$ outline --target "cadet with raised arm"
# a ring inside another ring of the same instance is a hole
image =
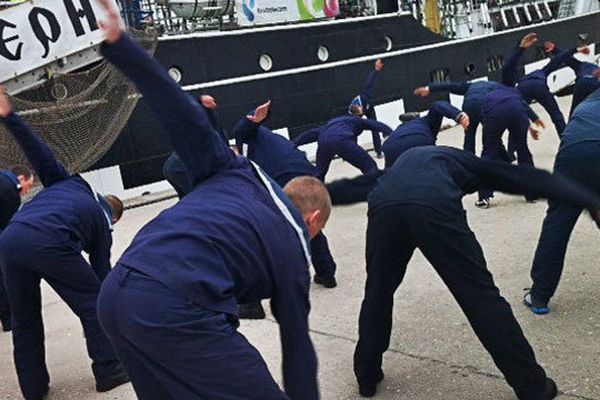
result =
[[[96,303],[101,282],[110,271],[111,227],[120,219],[123,209],[122,201],[111,195],[105,197],[98,195],[81,176],[69,174],[50,149],[11,108],[3,88],[0,92],[0,120],[11,133],[25,154],[45,189],[38,194],[15,215],[0,237],[0,262],[11,310],[14,350],[14,359],[21,390],[26,400],[41,400],[48,391],[50,380],[45,360],[44,335],[40,281],[44,279],[70,307],[81,320],[96,382],[96,390],[102,392],[107,391],[128,381],[128,377],[118,360],[111,345],[100,326],[96,311]],[[89,264],[82,255],[82,251],[89,253]]]
[[[142,228],[103,285],[98,302],[100,320],[131,377],[138,399],[318,399],[317,361],[308,330],[309,298],[309,238],[317,235],[327,222],[331,207],[326,188],[314,177],[300,177],[290,181],[283,191],[257,167],[244,158],[235,156],[214,130],[203,109],[171,79],[163,67],[122,31],[119,14],[110,0],[100,0],[110,18],[101,24],[107,36],[101,50],[104,56],[134,82],[164,128],[183,164],[194,189],[171,208],[164,211]],[[237,304],[260,300],[270,297],[274,315],[279,323],[283,357],[284,393],[275,382],[260,354],[237,330],[239,324]]]

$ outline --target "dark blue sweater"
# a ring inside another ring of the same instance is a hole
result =
[[[428,85],[430,92],[449,92],[455,94],[464,96],[462,109],[469,115],[469,117],[477,121],[480,119],[481,107],[484,98],[488,93],[497,88],[500,84],[496,82],[484,81],[480,81],[476,82],[455,82],[433,83]]]
[[[1,120],[13,135],[30,162],[45,189],[37,195],[18,212],[14,216],[11,222],[25,225],[42,233],[45,237],[45,243],[36,243],[36,246],[46,247],[52,251],[64,251],[64,247],[77,252],[86,251],[89,255],[90,263],[99,279],[103,280],[110,270],[110,251],[112,240],[109,222],[105,213],[98,202],[93,191],[86,181],[78,175],[70,176],[48,147],[15,113]]]
[[[308,332],[309,299],[308,242],[299,213],[289,202],[278,187],[259,175],[244,158],[236,158],[212,127],[203,109],[171,79],[163,68],[129,37],[123,36],[116,44],[102,46],[103,55],[134,82],[164,127],[192,182],[194,190],[174,206],[164,211],[140,230],[119,262],[154,278],[199,306],[210,310],[237,315],[237,304],[270,298],[275,317],[279,321],[283,355],[283,373],[286,392],[293,399],[318,399],[316,356]]]
[[[280,135],[274,133],[266,127],[262,125],[254,123],[245,116],[243,116],[236,125],[233,132],[238,150],[242,151],[243,144],[247,144],[247,157],[256,163],[271,177],[282,187],[286,185],[289,180],[302,175],[316,176],[317,172],[316,167],[307,160],[305,153],[297,149],[291,142]]]
[[[436,141],[444,117],[452,119],[456,121],[462,112],[447,102],[443,101],[437,101],[431,106],[427,115],[423,117],[408,121],[398,126],[387,139],[386,144],[391,143],[403,136],[419,134],[426,136],[434,142]]]
[[[561,139],[561,148],[585,141],[600,141],[600,120],[598,117],[600,114],[600,89],[598,89],[587,97],[574,111]]]

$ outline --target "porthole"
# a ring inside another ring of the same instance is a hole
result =
[[[472,75],[475,71],[476,68],[474,64],[472,63],[468,63],[466,64],[465,65],[465,73],[468,75]]]
[[[168,71],[169,76],[176,82],[178,83],[180,82],[182,78],[182,74],[181,70],[177,67],[170,67]]]
[[[262,70],[266,72],[271,70],[273,66],[273,61],[271,57],[267,54],[262,54],[264,55],[261,55],[259,60],[259,64]]]
[[[323,45],[319,47],[317,53],[318,59],[322,62],[326,62],[329,58],[329,51],[327,47]]]
[[[390,36],[386,36],[384,37],[385,45],[385,51],[391,51],[393,47],[393,42],[391,37]]]
[[[63,100],[67,98],[68,94],[68,90],[66,86],[64,84],[60,83],[55,83],[51,88],[51,94],[54,99],[59,100]]]

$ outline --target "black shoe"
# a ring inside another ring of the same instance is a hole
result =
[[[314,282],[323,286],[326,288],[334,288],[337,286],[337,282],[335,278],[336,277],[322,277],[318,275],[314,275]]]
[[[49,386],[46,386],[46,387],[41,396],[39,397],[34,398],[32,399],[39,400],[44,400],[47,396],[49,392]]]
[[[266,317],[264,309],[259,301],[255,303],[251,303],[239,304],[238,307],[239,319],[263,319]]]
[[[531,290],[525,294],[524,298],[524,302],[525,306],[529,307],[535,314],[542,315],[547,314],[551,311],[547,303],[545,303],[532,296]]]
[[[10,313],[5,313],[7,314],[0,315],[0,321],[2,325],[2,330],[5,332],[10,332],[12,328],[11,319]]]
[[[130,382],[130,378],[125,370],[120,363],[114,366],[110,372],[101,378],[96,378],[96,391],[101,393],[103,392],[107,392],[117,387],[126,383]]]
[[[556,384],[551,378],[547,378],[546,385],[546,389],[544,395],[543,400],[551,400],[558,396],[558,389]]]
[[[359,383],[359,394],[363,397],[372,397],[376,394],[377,390],[377,385],[383,380],[384,376],[383,372],[380,371],[380,375],[376,380],[374,383]]]

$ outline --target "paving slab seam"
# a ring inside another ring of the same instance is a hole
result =
[[[454,364],[441,360],[425,356],[418,355],[390,348],[387,351],[421,361],[425,361],[448,367],[455,369],[465,370],[469,372],[480,376],[502,380],[504,380],[503,376],[484,371],[481,370],[473,366],[466,365]],[[356,344],[358,342],[355,339],[335,334],[312,329],[308,329],[310,333],[329,338],[338,339]],[[563,392],[559,390],[558,394],[561,396],[577,399],[586,400],[600,400],[598,397],[590,397]],[[276,320],[269,318],[265,318],[266,321],[278,325]]]

